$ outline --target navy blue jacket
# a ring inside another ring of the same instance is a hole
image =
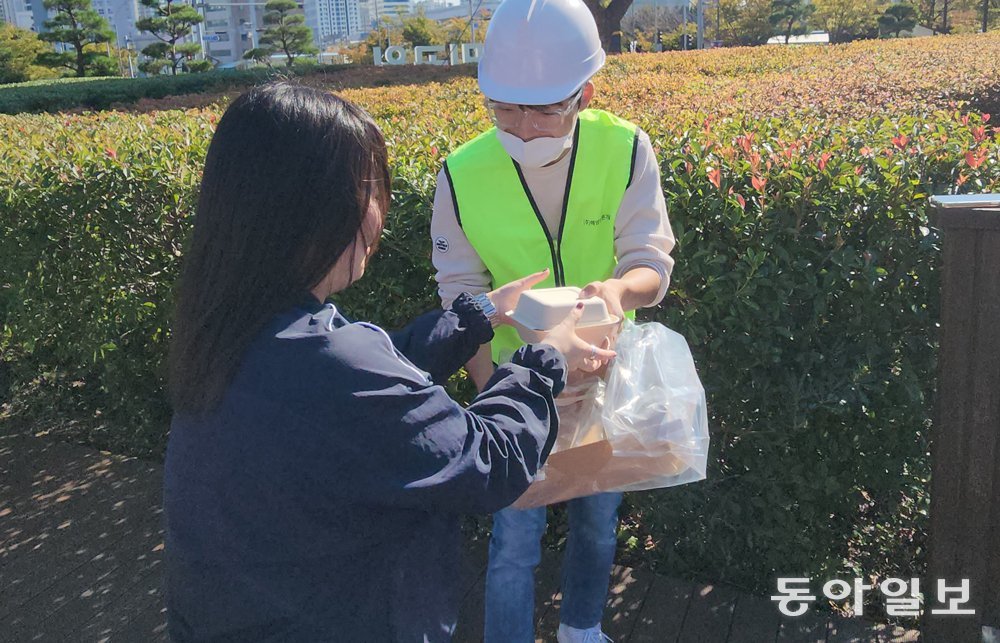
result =
[[[302,305],[277,317],[250,346],[219,407],[204,415],[176,414],[172,422],[165,468],[168,631],[175,641],[448,641],[457,617],[455,578],[460,558],[460,513],[491,513],[516,501],[533,479],[554,443],[558,422],[553,399],[565,385],[565,359],[549,345],[526,346],[496,372],[484,390],[467,409],[454,402],[440,385],[493,336],[488,321],[470,298],[460,296],[451,310],[428,313],[400,332],[388,334],[374,325],[349,322],[331,305],[306,296]]]

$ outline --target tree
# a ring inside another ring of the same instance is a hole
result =
[[[399,45],[403,43],[402,26],[402,17],[398,11],[396,16],[386,15],[380,16],[375,32],[369,33],[368,39],[371,46],[376,46],[380,47],[384,50],[394,44]]]
[[[353,63],[373,63],[373,48],[377,47],[384,51],[390,46],[403,44],[401,20],[396,17],[384,14],[379,16],[375,29],[369,32],[366,40],[351,46],[343,46],[339,49],[340,53],[346,56]]]
[[[718,37],[724,42],[732,45],[753,46],[765,44],[774,33],[774,29],[770,21],[771,11],[771,0],[720,0],[719,15],[721,26],[721,31]]]
[[[272,49],[264,47],[258,47],[247,50],[243,55],[243,59],[252,61],[256,63],[264,63],[268,68],[272,68],[271,57],[274,52]]]
[[[446,43],[460,44],[464,42],[471,42],[473,34],[472,26],[467,17],[454,17],[445,21],[439,25]],[[482,22],[481,17],[477,15],[475,22],[477,23],[475,34],[476,39],[482,42],[485,35],[485,29],[481,27]]]
[[[71,70],[78,78],[114,67],[106,54],[92,48],[88,49],[88,45],[108,42],[114,37],[109,25],[92,7],[91,0],[44,0],[44,7],[55,15],[44,23],[46,31],[39,36],[42,40],[53,43],[62,43],[67,47],[62,51],[47,52],[39,56],[39,60],[42,64],[55,68],[65,68]]]
[[[21,82],[57,75],[57,73],[36,64],[39,56],[46,52],[50,51],[50,46],[40,40],[34,32],[18,28],[10,24],[0,23],[0,84]]]
[[[977,31],[982,29],[982,23],[983,11],[988,11],[987,2],[991,3],[994,8],[1000,7],[1000,0],[919,0],[915,7],[917,14],[917,23],[937,33],[951,33],[955,31],[964,33]]]
[[[210,71],[216,67],[212,60],[201,58],[203,59],[190,59],[184,62],[187,70],[192,73],[201,73]]]
[[[436,22],[428,18],[422,9],[415,15],[407,17],[402,20],[402,38],[412,46],[424,46],[445,44],[446,36],[444,29]]]
[[[682,24],[682,15],[680,9],[676,7],[646,6],[636,8],[625,16],[620,24],[624,41],[635,41],[642,51],[654,51],[657,37],[657,31],[659,31],[661,45],[667,40],[669,33],[676,31]]]
[[[947,19],[948,33],[977,33],[982,31],[984,27],[989,28],[997,19],[997,10],[1000,6],[1000,1],[995,0],[968,0],[947,0],[948,4],[947,11],[942,10],[942,23]]]
[[[192,59],[201,51],[201,44],[182,41],[192,33],[194,26],[202,22],[203,18],[193,6],[173,0],[140,0],[142,5],[152,10],[154,15],[136,21],[136,28],[150,33],[160,41],[147,46],[141,52],[151,58],[140,65],[140,69],[151,74],[161,73],[164,68],[169,68],[174,76],[183,63]]]
[[[952,30],[952,26],[949,20],[949,11],[951,0],[942,0],[942,22],[940,32],[946,34],[950,34]]]
[[[673,31],[663,33],[661,37],[664,50],[677,51],[686,49],[691,50],[695,48],[696,44],[697,26],[695,22],[689,21],[686,28],[682,25]],[[689,45],[686,48],[684,41],[686,36]]]
[[[616,42],[615,36],[620,33],[622,20],[634,0],[584,0],[585,4],[589,8],[595,19],[602,46],[609,53],[620,53],[620,42]]]
[[[108,42],[100,44],[91,43],[85,46],[85,53],[94,55],[94,64],[88,71],[89,74],[95,76],[122,76],[122,70],[118,60],[117,48]]]
[[[474,41],[480,43],[484,42],[489,23],[491,12],[485,9],[480,9],[474,14],[474,18],[471,24],[468,17],[454,17],[446,20],[440,24],[446,43],[462,44]]]
[[[982,12],[981,17],[981,31],[984,33],[989,30],[991,6],[994,8],[1000,7],[1000,0],[982,0],[981,9]]]
[[[262,48],[269,49],[273,52],[279,51],[285,54],[288,68],[292,66],[296,57],[305,55],[318,53],[318,49],[313,43],[311,30],[304,25],[305,19],[303,14],[299,12],[299,4],[293,0],[268,0],[265,6],[264,22],[267,27],[260,39]]]
[[[917,5],[918,23],[933,31],[937,32],[937,14],[938,0],[919,0]]]
[[[112,47],[113,56],[119,72],[122,76],[131,77],[138,65],[137,52],[133,49],[125,47]]]
[[[486,36],[492,16],[492,12],[487,9],[481,9],[476,15],[476,21],[477,25],[476,34],[476,40],[480,43],[485,42]]]
[[[775,35],[783,36],[787,45],[791,36],[805,34],[808,30],[808,20],[815,9],[814,5],[808,4],[803,0],[772,0],[770,22],[775,29]]]
[[[828,32],[832,43],[841,43],[877,35],[877,17],[881,9],[878,5],[878,0],[813,0],[815,7],[815,14],[816,24]]]
[[[878,18],[878,22],[880,30],[883,34],[893,34],[897,39],[902,31],[911,31],[916,25],[916,10],[912,5],[902,3],[889,6],[883,15]]]

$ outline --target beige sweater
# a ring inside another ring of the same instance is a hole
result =
[[[668,287],[673,261],[669,255],[675,243],[660,182],[660,172],[648,135],[640,131],[632,183],[626,190],[615,221],[615,251],[619,261],[613,276],[620,277],[633,268],[646,265],[661,275],[660,288],[655,300],[648,305],[653,307],[662,300]],[[446,307],[462,292],[473,294],[489,291],[492,287],[490,274],[458,224],[447,178],[442,168],[438,175],[431,224],[431,235],[434,249],[432,255],[442,304]],[[558,163],[544,168],[523,168],[524,178],[550,231],[558,230],[571,155],[566,154]]]

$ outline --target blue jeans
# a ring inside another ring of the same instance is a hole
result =
[[[486,583],[485,643],[534,643],[534,571],[541,559],[541,539],[546,527],[546,507],[523,510],[508,508],[494,514]],[[574,628],[585,629],[600,624],[606,599],[616,546],[616,533],[622,493],[605,493],[568,501],[569,534],[562,566],[560,621]]]

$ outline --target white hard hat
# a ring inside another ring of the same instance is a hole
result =
[[[560,102],[568,98],[603,66],[605,58],[594,17],[582,0],[504,0],[491,18],[478,68],[479,88],[488,99],[515,104],[542,105]]]

